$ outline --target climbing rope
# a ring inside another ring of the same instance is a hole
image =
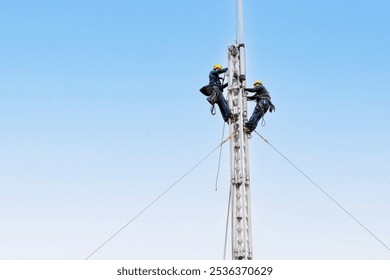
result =
[[[262,136],[255,130],[254,132],[266,143],[273,149],[278,153],[306,178],[324,194],[334,203],[349,216],[356,222],[364,229],[374,238],[388,250],[390,251],[390,248],[373,233],[356,218],[348,211],[338,202],[332,197],[322,188],[307,175],[292,162],[284,155],[270,143],[267,139]]]
[[[218,183],[220,167],[222,151],[222,146],[221,144],[220,148],[218,164],[216,179],[215,186],[215,191],[217,191],[218,187]],[[221,140],[222,142],[224,138],[225,126],[226,123],[224,121],[223,125],[222,136]]]
[[[112,235],[88,256],[84,259],[87,260],[89,259],[104,246],[109,242],[123,230],[137,218],[142,214],[149,208],[154,204],[185,177],[189,174],[209,157],[221,146],[229,140],[231,139],[233,135],[228,136],[225,140],[222,140],[220,144],[210,152],[202,159],[190,169],[182,176],[151,202],[137,214],[128,222],[118,230]]]
[[[227,241],[228,235],[228,231],[230,214],[231,196],[231,189],[230,187],[229,194],[228,204],[227,211],[227,215],[226,224],[225,233],[224,248],[224,252],[223,259],[226,260]]]

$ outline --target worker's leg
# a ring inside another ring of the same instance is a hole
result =
[[[256,129],[257,125],[259,121],[264,115],[268,110],[269,106],[270,105],[268,100],[266,99],[261,99],[259,103],[261,105],[257,104],[251,117],[247,123],[245,125],[246,128],[251,132]]]
[[[221,91],[218,91],[217,93],[218,99],[218,103],[217,103],[219,107],[223,118],[225,122],[228,122],[229,119],[232,115],[231,111],[226,100],[223,95]]]
[[[263,115],[262,111],[263,113],[262,107],[261,107],[257,105],[256,106],[249,120],[245,125],[246,128],[251,132],[256,129],[258,121],[260,120]]]

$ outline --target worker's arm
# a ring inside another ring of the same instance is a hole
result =
[[[257,99],[257,95],[256,94],[252,96],[247,96],[247,100],[251,100],[250,101],[252,100],[256,100]]]
[[[218,74],[221,74],[227,72],[228,68],[224,68],[222,69],[218,69],[216,70]]]
[[[256,88],[244,88],[245,91],[250,92],[254,92],[256,93],[252,96],[247,96],[247,100],[256,100],[258,96],[258,94]]]
[[[225,69],[221,69],[211,70],[210,75],[218,76],[219,75],[224,73],[229,69],[227,68],[223,68]]]
[[[252,92],[256,92],[256,89],[254,88],[244,88],[245,91]]]

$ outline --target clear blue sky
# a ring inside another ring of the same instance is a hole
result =
[[[226,66],[227,47],[235,41],[235,1],[207,0],[165,1],[150,0],[134,1],[62,1],[20,1],[0,0],[0,204],[1,222],[0,259],[83,259],[219,144],[223,124],[220,115],[210,116],[208,104],[198,90],[208,82],[208,73],[215,62]],[[258,131],[386,244],[390,246],[390,177],[389,173],[390,113],[390,23],[389,18],[390,2],[385,0],[277,1],[244,0],[244,36],[247,52],[247,76],[249,84],[260,78],[271,93],[277,112],[266,115],[266,127],[258,126]],[[258,259],[390,259],[390,252],[349,217],[265,143],[255,136],[250,141],[250,152],[254,257]],[[228,145],[224,145],[219,186],[217,193],[214,188],[218,157],[217,152],[186,177],[160,200],[92,257],[96,259],[222,259],[229,183]]]

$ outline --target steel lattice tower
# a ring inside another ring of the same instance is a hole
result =
[[[250,185],[248,140],[248,136],[243,130],[245,121],[247,120],[247,98],[244,90],[246,77],[245,62],[245,46],[243,40],[243,27],[242,0],[237,0],[237,41],[235,45],[231,45],[228,49],[228,97],[229,105],[232,111],[236,116],[235,120],[230,122],[230,132],[233,136],[230,143],[231,184],[230,188],[231,194],[232,236],[232,259],[237,260],[248,260],[252,259],[251,211],[250,202]]]

